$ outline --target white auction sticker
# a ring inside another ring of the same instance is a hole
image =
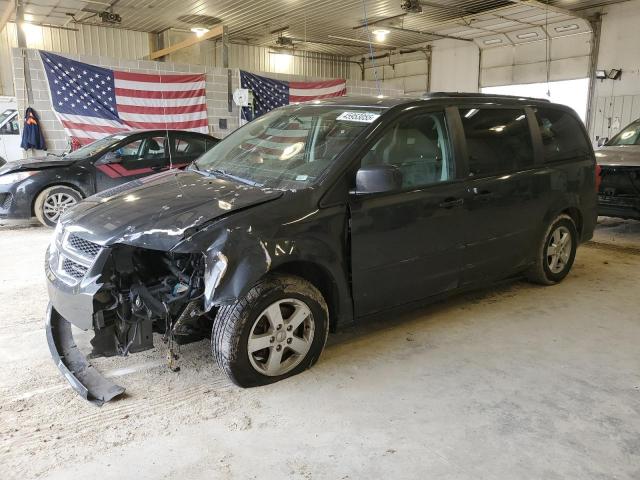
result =
[[[357,122],[367,123],[371,123],[381,116],[380,114],[369,112],[344,112],[338,116],[337,120]]]

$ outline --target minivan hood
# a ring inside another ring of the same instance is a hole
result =
[[[216,219],[245,208],[279,198],[284,192],[249,186],[233,181],[193,171],[179,171],[173,170],[130,182],[124,192],[120,187],[97,194],[81,202],[65,214],[63,221],[65,228],[75,231],[84,239],[103,245],[120,243],[159,250],[169,250],[200,227]]]
[[[596,151],[596,155],[597,163],[602,166],[640,166],[640,146],[636,145],[627,145],[623,146],[614,146],[604,147]]]
[[[0,175],[21,170],[34,170],[43,168],[58,167],[63,167],[72,164],[76,160],[72,160],[49,155],[51,156],[32,157],[25,159],[10,161],[0,167]]]

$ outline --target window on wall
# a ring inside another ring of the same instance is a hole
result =
[[[585,121],[588,102],[589,78],[584,79],[528,84],[498,86],[481,88],[482,93],[521,96],[544,99],[548,99],[552,102],[567,105],[577,112],[584,123]]]
[[[529,167],[534,164],[534,154],[530,130],[524,109],[513,109],[465,108],[460,110],[466,139],[470,175],[481,177],[515,171]]]

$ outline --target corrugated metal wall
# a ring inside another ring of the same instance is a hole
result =
[[[30,26],[26,36],[28,48],[41,49],[55,52],[91,55],[100,55],[126,59],[141,59],[149,54],[150,43],[148,33],[127,30],[85,25],[78,25],[74,27],[78,31],[47,27]],[[16,24],[12,23],[7,25],[11,47],[17,47]]]
[[[30,26],[26,36],[28,47],[62,53],[82,54],[96,56],[106,56],[129,60],[142,59],[150,54],[150,42],[148,33],[94,26],[77,25],[77,31],[50,27]],[[0,34],[0,87],[4,95],[14,95],[11,69],[11,56],[10,49],[17,47],[16,23],[8,23]]]
[[[343,78],[347,79],[351,78],[350,64],[347,57],[337,56],[299,51],[291,55],[278,54],[269,48],[236,44],[230,44],[229,49],[230,67],[253,71],[263,72],[282,73],[312,77]],[[221,46],[218,42],[216,50],[216,55],[218,62],[217,66],[221,68]]]
[[[611,138],[627,125],[640,117],[640,95],[623,95],[619,96],[601,96],[595,100],[593,122],[591,128],[591,138],[602,137]]]

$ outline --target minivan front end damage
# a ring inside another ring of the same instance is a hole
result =
[[[46,324],[48,342],[53,357],[61,371],[77,392],[90,401],[100,404],[123,393],[124,389],[112,383],[96,371],[78,349],[73,340],[71,329],[72,324],[81,329],[94,331],[91,356],[124,356],[153,348],[153,333],[159,333],[169,345],[171,362],[174,358],[172,350],[173,343],[182,344],[209,338],[215,310],[211,299],[226,270],[226,259],[222,253],[174,253],[121,244],[104,246],[82,239],[81,233],[59,227],[47,252],[46,273],[50,302]]]

